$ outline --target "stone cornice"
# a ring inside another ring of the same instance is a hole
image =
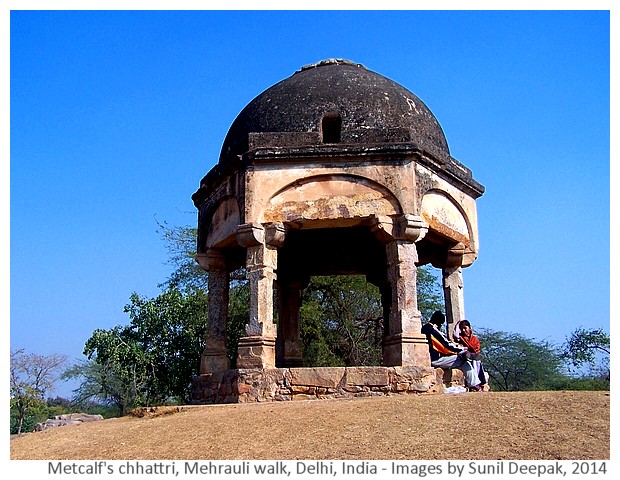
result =
[[[218,163],[201,179],[200,188],[191,196],[197,209],[206,199],[226,178],[238,172],[246,171],[261,165],[280,165],[284,168],[289,165],[297,165],[302,160],[313,166],[327,163],[376,162],[394,162],[413,161],[425,166],[474,198],[480,197],[484,193],[485,187],[472,178],[472,171],[452,157],[439,159],[422,150],[415,144],[408,142],[403,143],[363,144],[337,144],[309,145],[289,147],[261,147],[244,153],[237,162]]]

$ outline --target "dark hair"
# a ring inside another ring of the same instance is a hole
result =
[[[435,325],[440,326],[445,322],[445,318],[444,314],[440,311],[438,310],[433,313],[429,321],[431,323]]]
[[[462,326],[466,326],[471,328],[471,325],[469,321],[467,320],[463,320],[459,322],[459,324],[462,328]]]

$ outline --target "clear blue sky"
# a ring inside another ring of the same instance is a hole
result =
[[[532,338],[560,343],[577,327],[610,329],[610,12],[580,11],[230,11],[13,11],[10,23],[10,347],[40,354],[65,353],[73,360],[81,359],[83,346],[94,329],[129,323],[123,309],[132,292],[155,297],[171,269],[155,222],[165,221],[172,225],[195,225],[196,213],[190,198],[203,175],[214,165],[227,130],[239,111],[258,94],[303,66],[327,58],[348,58],[405,86],[423,100],[442,124],[453,156],[469,167],[487,192],[478,200],[480,251],[478,260],[464,272],[465,312],[474,325],[520,333]]]

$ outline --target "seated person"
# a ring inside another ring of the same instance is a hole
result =
[[[429,321],[422,326],[421,332],[426,335],[428,343],[431,360],[431,366],[438,368],[458,368],[463,372],[466,386],[470,391],[482,391],[477,372],[469,361],[460,354],[467,349],[459,347],[449,342],[441,331],[441,327],[445,321],[445,316],[441,311],[434,312]]]
[[[468,320],[462,320],[455,325],[453,338],[457,340],[455,341],[467,349],[465,356],[472,364],[472,365],[477,372],[480,380],[480,385],[483,391],[489,391],[489,387],[487,382],[487,378],[482,363],[481,345],[479,339],[472,331],[471,324]]]

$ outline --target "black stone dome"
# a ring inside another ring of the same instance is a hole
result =
[[[442,129],[434,115],[418,97],[399,84],[358,64],[345,60],[327,60],[305,67],[269,88],[252,100],[240,113],[232,124],[224,141],[219,160],[220,164],[235,160],[249,149],[249,133],[281,134],[279,146],[283,145],[282,136],[293,146],[301,144],[309,145],[327,142],[323,137],[321,131],[325,116],[336,118],[339,131],[337,142],[343,144],[365,144],[410,142],[437,159],[450,158],[449,149]]]

